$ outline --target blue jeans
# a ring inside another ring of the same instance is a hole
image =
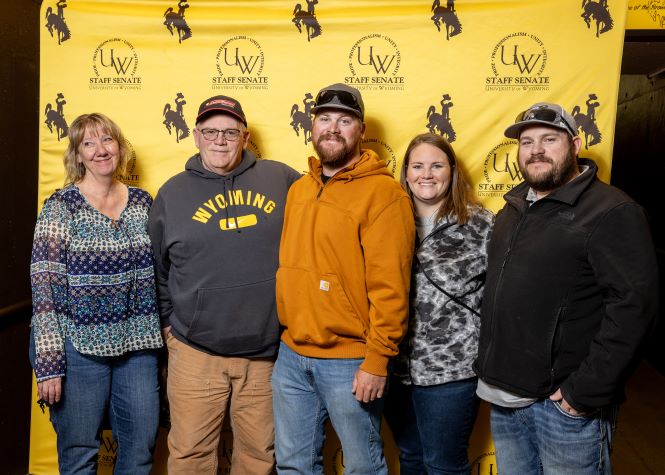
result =
[[[299,355],[281,343],[272,378],[275,425],[275,448],[277,471],[281,474],[323,474],[323,462],[322,451],[324,440],[324,423],[329,418],[342,446],[345,467],[344,473],[348,475],[371,474],[387,475],[387,468],[383,453],[383,443],[380,433],[381,414],[383,407],[382,398],[367,404],[357,401],[351,391],[353,378],[363,359],[316,359]]]
[[[391,381],[391,385],[386,404],[385,416],[393,434],[396,444],[400,451],[400,475],[418,475],[469,474],[470,470],[468,459],[469,438],[473,429],[479,406],[479,400],[475,393],[477,378],[463,380],[432,386],[404,385],[395,380]]]
[[[498,473],[502,475],[611,475],[610,450],[616,415],[616,408],[600,410],[588,416],[573,416],[563,411],[559,403],[544,399],[524,408],[512,409],[491,405],[491,429],[495,447]]]
[[[97,455],[100,447],[102,427],[107,409],[114,438],[118,444],[114,475],[148,475],[152,466],[153,452],[159,424],[159,391],[157,361],[157,350],[136,351],[117,357],[103,357],[80,354],[70,341],[66,339],[65,348],[67,366],[65,376],[62,380],[62,396],[60,401],[50,407],[50,419],[57,435],[58,466],[60,474],[84,474],[97,475]],[[34,363],[34,340],[31,335],[31,359]]]

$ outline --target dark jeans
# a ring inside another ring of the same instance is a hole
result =
[[[387,398],[385,415],[400,453],[400,475],[443,474],[469,474],[470,470],[467,453],[470,435],[474,425],[480,401],[475,394],[477,379],[473,378],[465,380],[430,386],[405,385],[393,380]]]

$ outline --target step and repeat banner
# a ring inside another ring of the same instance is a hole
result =
[[[344,82],[363,91],[367,126],[363,147],[375,150],[397,177],[407,143],[417,134],[428,131],[445,137],[454,147],[481,201],[495,212],[503,205],[502,195],[522,180],[516,159],[516,141],[504,138],[503,131],[521,111],[537,101],[560,102],[576,117],[583,143],[581,155],[598,161],[601,179],[609,181],[620,67],[628,0],[436,0],[432,1],[286,0],[225,1],[207,0],[43,0],[41,21],[39,203],[64,184],[62,157],[67,141],[68,124],[78,115],[95,111],[105,113],[121,126],[133,154],[124,181],[154,194],[165,180],[184,169],[185,160],[196,151],[192,136],[197,106],[209,96],[220,94],[236,97],[243,105],[251,133],[249,147],[259,157],[282,161],[303,172],[312,153],[310,111],[319,88],[334,82]],[[55,437],[47,417],[34,405],[31,426],[30,474],[57,474]],[[474,474],[496,474],[486,412],[483,408],[470,451]],[[116,445],[107,431],[99,454],[100,472],[111,473]],[[326,447],[326,469],[329,474],[343,472],[343,457],[333,439]],[[227,432],[219,455],[227,472],[232,438]],[[161,434],[154,473],[163,473],[166,454]],[[398,473],[394,445],[386,441],[392,473]],[[661,4],[655,1],[629,1],[641,15],[642,4]]]

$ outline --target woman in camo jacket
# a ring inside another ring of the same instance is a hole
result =
[[[408,146],[401,170],[401,183],[413,201],[418,237],[412,276],[409,329],[394,363],[386,410],[386,416],[400,451],[400,475],[470,473],[467,451],[479,404],[472,364],[477,354],[480,307],[487,261],[486,251],[494,216],[476,202],[451,145],[443,138],[433,134],[422,134],[415,137]]]

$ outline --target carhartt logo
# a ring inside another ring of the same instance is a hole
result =
[[[67,5],[65,0],[60,0],[56,2],[57,13],[53,13],[52,7],[47,7],[45,16],[46,22],[46,27],[52,38],[55,34],[59,45],[64,41],[71,39],[71,33],[66,23],[64,15],[64,9]]]
[[[297,102],[292,105],[290,114],[291,120],[290,124],[297,136],[300,136],[300,130],[302,130],[304,142],[305,145],[312,140],[312,127],[313,125],[311,115],[311,110],[316,104],[311,93],[307,92],[302,101],[304,110],[300,111]]]
[[[45,124],[51,133],[53,133],[55,128],[56,137],[59,142],[61,138],[65,138],[68,132],[68,125],[64,117],[63,109],[66,102],[63,94],[58,92],[55,100],[56,108],[54,111],[52,104],[48,102],[45,108],[45,118],[46,116]]]
[[[584,135],[585,141],[585,149],[602,142],[602,136],[596,123],[595,110],[600,106],[596,93],[590,93],[588,98],[585,102],[586,106],[586,113],[582,113],[580,105],[576,105],[573,109],[571,114],[575,120],[578,128]]]
[[[216,54],[216,65],[218,76],[212,78],[212,84],[214,89],[268,89],[268,77],[263,75],[265,56],[260,44],[253,38],[241,35],[231,38],[222,44]]]
[[[326,292],[330,290],[330,282],[325,280],[320,280],[320,290],[325,291],[327,291]]]
[[[174,111],[170,103],[166,103],[163,110],[164,124],[170,136],[172,133],[172,129],[175,128],[176,143],[190,135],[190,130],[186,122],[184,115],[183,108],[186,103],[184,96],[181,92],[178,92],[174,100],[175,108]]]
[[[477,196],[494,197],[500,197],[523,180],[522,175],[517,160],[517,149],[515,145],[515,141],[505,141],[494,147],[486,156],[483,169],[484,181],[478,184]]]
[[[589,29],[591,28],[591,20],[595,21],[596,38],[603,33],[607,32],[613,28],[613,20],[610,13],[608,5],[608,0],[601,0],[597,1],[591,0],[582,0],[582,6],[583,12],[581,16]]]
[[[190,7],[187,0],[179,0],[177,6],[179,11],[175,12],[171,6],[165,11],[164,16],[165,20],[163,23],[166,27],[171,35],[174,36],[174,30],[177,32],[179,44],[186,40],[192,36],[192,32],[185,19],[185,10]]]
[[[349,69],[352,75],[345,78],[345,83],[353,85],[359,89],[404,90],[405,78],[398,75],[401,64],[401,54],[395,41],[389,37],[381,34],[371,34],[361,38],[354,44],[349,53]]]
[[[454,0],[447,0],[447,5],[443,8],[440,4],[440,0],[434,0],[431,9],[433,14],[431,18],[438,31],[441,31],[441,26],[443,25],[446,35],[446,40],[450,40],[450,38],[461,33],[462,27],[455,10]]]
[[[440,102],[441,108],[441,113],[436,112],[436,108],[433,104],[428,109],[427,114],[428,122],[426,126],[430,133],[437,133],[446,139],[450,143],[454,142],[456,138],[456,134],[453,128],[450,117],[450,108],[453,107],[453,103],[449,94],[443,94],[442,98]]]
[[[308,42],[312,39],[320,35],[322,31],[321,27],[316,17],[315,10],[315,5],[318,4],[318,0],[306,0],[307,7],[307,11],[303,11],[302,4],[298,3],[294,6],[292,22],[298,30],[299,33],[302,33],[304,28]]]
[[[500,40],[492,50],[490,64],[493,76],[487,77],[485,81],[485,91],[536,91],[549,90],[550,77],[544,75],[548,55],[543,42],[535,35],[525,32],[517,32],[509,35]]]
[[[138,56],[132,44],[126,40],[119,38],[112,38],[101,43],[96,49],[93,56],[93,69],[96,77],[90,78],[90,89],[140,89],[141,82],[141,78],[136,75],[139,62]]]

